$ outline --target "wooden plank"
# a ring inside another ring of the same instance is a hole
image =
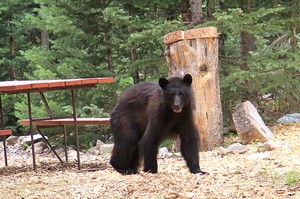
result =
[[[17,94],[17,93],[38,92],[56,90],[60,90],[72,88],[77,88],[92,87],[96,85],[97,84],[106,83],[110,83],[114,82],[114,78],[112,77],[104,77],[100,78],[91,78],[73,79],[51,80],[38,80],[12,81],[8,81],[0,82],[0,93]]]
[[[113,83],[114,82],[114,78],[112,77],[107,77],[103,78],[97,78],[99,84],[100,83]]]
[[[9,130],[0,130],[0,136],[8,135],[12,135],[13,131],[12,133],[12,130],[8,129]]]
[[[70,125],[74,125],[74,119],[72,118],[62,118],[60,119],[41,119],[33,120],[32,123],[33,125],[38,126],[53,126]],[[109,124],[110,122],[110,118],[76,118],[77,124],[80,125],[100,125]],[[19,122],[24,125],[30,125],[29,119],[24,119]]]
[[[97,78],[89,78],[85,79],[82,79],[82,84],[97,84],[98,82]]]
[[[82,85],[82,79],[74,79],[72,80],[67,80],[65,83],[66,86],[71,86]]]
[[[13,91],[19,89],[17,88],[27,89],[31,89],[31,84],[26,83],[28,82],[18,81],[7,81],[3,82],[0,82],[0,92]]]

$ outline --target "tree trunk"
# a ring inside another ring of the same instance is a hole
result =
[[[217,0],[207,0],[207,18],[209,19],[213,19],[213,14],[215,11]]]
[[[107,57],[107,64],[109,69],[112,70],[113,67],[112,64],[113,66],[112,62],[113,58],[112,60],[112,48],[111,44],[109,31],[107,30],[105,33],[105,41],[106,45]]]
[[[248,144],[253,141],[258,140],[262,141],[260,142],[265,142],[270,140],[274,138],[274,136],[270,129],[267,127],[261,117],[252,103],[248,101],[247,101],[238,105],[234,110],[232,115],[236,130],[243,144]]]
[[[16,68],[14,64],[13,63],[14,58],[16,54],[16,43],[15,39],[13,35],[11,35],[10,38],[10,46],[11,62],[12,63],[11,70],[11,80],[13,80],[17,79],[16,72]]]
[[[191,10],[191,18],[192,22],[196,24],[200,24],[201,23],[203,18],[202,5],[202,0],[190,0]]]
[[[190,18],[189,15],[190,13],[188,11],[188,6],[187,8],[188,4],[188,0],[181,0],[181,11],[182,19],[183,23],[187,23],[190,22]]]
[[[134,43],[131,45],[131,54],[132,62],[134,63],[137,59],[136,47]],[[135,68],[132,74],[133,78],[134,85],[135,84],[136,84],[140,82],[139,71],[136,69]]]
[[[193,76],[193,81],[192,86],[195,98],[195,107],[194,111],[195,123],[198,129],[200,136],[200,150],[203,151],[211,150],[218,146],[223,145],[223,125],[222,110],[220,96],[219,76],[218,69],[218,36],[217,29],[213,27],[206,28],[202,28],[184,31],[180,31],[167,34],[164,38],[164,43],[169,47],[166,56],[169,66],[169,77],[178,76],[183,76],[188,73]]]
[[[240,33],[241,43],[241,51],[242,62],[242,67],[241,69],[246,70],[250,69],[248,67],[249,52],[254,50],[255,46],[254,45],[254,36],[255,35],[244,32],[242,32]],[[240,6],[245,13],[247,13],[251,12],[251,1],[249,0],[242,0],[238,3],[240,3]]]
[[[41,33],[41,40],[43,47],[44,45],[46,49],[49,50],[49,34],[46,30],[42,30]]]
[[[132,63],[133,63],[137,60],[138,56],[136,51],[136,47],[135,43],[131,43],[131,47],[130,52],[131,50],[131,55]],[[138,69],[134,69],[132,73],[133,80],[134,84],[136,84],[140,82],[140,78]],[[132,16],[131,8],[129,8],[128,15],[131,16]],[[130,35],[132,32],[131,28],[129,26],[128,28]]]

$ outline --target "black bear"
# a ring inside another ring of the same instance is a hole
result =
[[[196,173],[203,174],[206,172],[201,171],[199,164],[199,155],[198,151],[199,135],[193,121],[193,115],[192,111],[193,101],[193,95],[191,90],[192,76],[189,73],[182,78],[176,77],[168,79],[160,78],[158,83],[154,82],[146,82],[137,84],[127,89],[121,96],[117,104],[111,113],[110,119],[111,123],[111,129],[114,140],[114,146],[110,162],[113,168],[121,174],[134,174],[138,173],[140,159],[144,158],[144,172],[157,173],[158,166],[157,163],[157,156],[159,145],[164,139],[179,135],[181,143],[181,153],[186,162],[191,173]]]

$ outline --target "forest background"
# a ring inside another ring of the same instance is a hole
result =
[[[115,85],[100,85],[92,89],[78,89],[77,94],[78,117],[97,117],[108,116],[121,92],[132,84],[144,81],[155,80],[162,76],[167,77],[168,68],[164,54],[163,36],[169,32],[209,26],[217,27],[219,34],[219,68],[224,124],[229,127],[232,123],[231,114],[234,107],[242,101],[249,100],[254,104],[267,123],[274,123],[279,117],[288,113],[299,112],[300,108],[300,0],[172,0],[70,0],[0,0],[0,80],[57,79],[111,76],[115,77]],[[15,134],[26,134],[26,129],[18,123],[18,120],[28,118],[26,100],[24,95],[4,95],[2,99],[5,113],[5,126],[14,130]],[[72,110],[68,91],[46,93],[49,104],[55,115],[60,116],[70,115]],[[80,133],[81,147],[86,148],[93,146],[98,138],[107,143],[111,141],[108,126],[94,127],[79,128],[86,133]],[[47,115],[38,95],[32,94],[33,117],[42,117]],[[56,135],[52,141],[59,144],[60,140],[55,131],[48,130],[48,134]],[[69,143],[74,143],[73,129],[69,129]]]

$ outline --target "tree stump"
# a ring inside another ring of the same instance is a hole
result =
[[[247,101],[238,105],[234,110],[232,115],[236,130],[242,142],[242,144],[247,144],[255,140],[260,140],[258,141],[264,142],[268,141],[274,138],[274,136],[270,129],[266,126],[263,120],[252,103],[248,101]]]
[[[216,27],[208,27],[206,28],[201,28],[175,32],[165,35],[164,42],[167,47],[165,54],[169,67],[169,77],[179,76],[182,77],[186,74],[191,74],[193,78],[192,88],[194,93],[195,101],[194,115],[195,119],[195,123],[198,129],[200,136],[200,150],[203,151],[211,150],[218,146],[223,145],[223,125],[222,110],[220,96],[219,76],[218,69],[218,35]]]

